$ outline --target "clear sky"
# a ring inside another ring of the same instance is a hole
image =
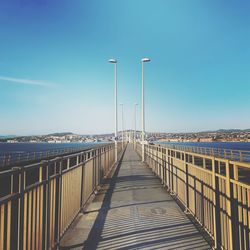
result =
[[[250,0],[104,0],[0,0],[0,134],[44,134],[52,132],[69,131],[79,133],[101,133],[114,131],[114,67],[106,61],[113,57],[118,59],[119,102],[124,103],[125,128],[132,128],[134,103],[138,101],[138,130],[141,126],[141,71],[140,58],[149,57],[153,60],[145,65],[146,131],[174,132],[199,131],[223,128],[250,128]]]

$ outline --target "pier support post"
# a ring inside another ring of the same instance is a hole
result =
[[[145,160],[145,146],[143,142],[142,147],[142,162],[146,161]]]
[[[115,142],[115,162],[117,162],[118,155],[117,142],[116,140]]]

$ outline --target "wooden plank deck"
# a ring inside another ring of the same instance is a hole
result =
[[[79,215],[77,219],[65,234],[60,244],[63,249],[85,249],[89,250],[100,249],[170,249],[174,250],[179,249],[212,249],[202,235],[163,187],[160,181],[142,161],[134,150],[132,145],[128,145],[120,164],[115,171],[112,178],[104,184],[92,203],[88,206],[85,213]]]

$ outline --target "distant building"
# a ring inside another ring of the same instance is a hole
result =
[[[16,143],[17,141],[12,139],[11,140],[7,140],[7,143]]]

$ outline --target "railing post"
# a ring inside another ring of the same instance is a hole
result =
[[[231,199],[232,204],[231,208],[232,208],[232,221],[233,239],[233,249],[236,249],[241,245],[239,241],[239,205],[240,203],[238,191],[238,184],[234,184],[232,190],[232,201]],[[235,181],[238,181],[239,174],[238,171],[238,167],[235,163],[233,166],[233,177]]]
[[[143,140],[142,145],[142,162],[146,161],[145,160],[145,145]]]
[[[185,189],[185,213],[188,213],[189,205],[189,188],[188,173],[189,175],[188,170],[188,164],[186,158],[186,153],[184,153],[184,163],[185,179],[185,184],[186,182]]]
[[[161,179],[160,172],[160,164],[159,159],[160,155],[159,148],[157,145],[156,150],[156,164],[157,170],[157,174]]]
[[[162,184],[164,184],[164,168],[163,153],[163,147],[160,147],[160,158],[161,170],[161,174]]]
[[[19,201],[19,214],[18,225],[19,223],[18,232],[18,250],[22,250],[23,248],[23,243],[24,219],[24,197],[25,181],[24,168],[21,168],[19,176],[19,192],[20,196]]]
[[[220,209],[218,208],[219,204],[217,204],[217,200],[219,200],[217,197],[217,192],[219,191],[217,185],[215,163],[215,157],[213,157],[212,160],[212,182],[213,200],[213,227],[214,245],[214,249],[218,249],[221,240],[220,233]]]
[[[93,168],[92,175],[93,173],[92,179],[93,180],[92,184],[93,182],[92,186],[92,190],[94,190],[96,186],[96,150],[93,150],[92,157],[93,157],[92,161],[93,159]]]
[[[98,149],[98,185],[100,185],[101,179],[101,163],[102,153],[102,149],[100,149],[102,148]]]
[[[162,157],[161,153],[161,149],[162,148],[158,147],[158,160],[159,172],[159,176],[162,181],[162,166],[161,161]]]
[[[158,155],[157,151],[157,147],[155,146],[154,145],[153,152],[153,158],[154,162],[153,160],[154,170],[155,174],[158,175],[157,168],[158,164],[157,159],[157,153]]]
[[[17,226],[17,231],[13,236],[13,232],[11,233],[13,238],[12,243],[10,244],[15,244],[16,245],[14,246],[12,245],[11,246],[12,249],[15,249],[15,246],[17,250],[22,250],[23,248],[23,225],[24,221],[23,220],[24,202],[24,172],[23,168],[13,168],[15,169],[19,169],[18,175],[18,179],[17,184],[15,189],[19,192],[20,197],[17,201],[17,205],[19,212],[18,211],[18,216],[16,220]],[[13,241],[17,241],[16,242],[16,244],[15,243]],[[14,189],[11,190],[14,191]]]
[[[83,208],[84,202],[84,188],[85,172],[85,166],[86,154],[85,152],[82,158],[82,169],[81,184],[81,203],[80,201],[81,208]]]
[[[233,240],[232,223],[232,218],[231,203],[232,199],[231,198],[231,191],[230,174],[230,169],[229,160],[227,160],[226,163],[226,201],[226,207],[228,219],[228,237],[229,249],[233,249]]]
[[[160,158],[161,156],[160,147],[157,147],[157,159],[158,171],[158,175],[160,178],[161,180],[161,167]]]
[[[18,249],[18,231],[21,232],[18,230],[19,222],[18,224],[19,217],[18,219],[19,208],[19,204],[20,204],[18,199],[15,199],[11,201],[12,210],[11,208],[11,224],[10,228],[11,228],[10,238],[10,242],[6,242],[11,245],[7,245],[7,248],[10,249]],[[19,168],[11,168],[15,171],[17,171],[17,173],[13,173],[11,176],[11,193],[18,193],[20,190],[20,177],[21,169]]]
[[[67,158],[67,169],[71,168],[70,167],[70,158]]]
[[[163,146],[162,149],[162,161],[163,175],[163,184],[165,188],[166,184],[165,185],[166,181],[166,153],[165,155],[164,150],[166,150]]]
[[[56,200],[57,212],[55,221],[56,225],[55,224],[56,230],[56,241],[57,249],[59,249],[60,239],[60,231],[61,225],[60,227],[61,222],[61,218],[62,202],[61,203],[62,197],[62,159],[60,159],[59,166],[58,177],[56,187]]]
[[[166,153],[167,153],[166,159],[167,163],[166,162],[167,175],[167,179],[166,177],[167,183],[167,190],[170,190],[170,170],[171,154],[171,149],[168,149]]]
[[[203,155],[203,168],[206,169],[206,159]]]
[[[174,179],[173,175],[174,177],[173,170],[174,172],[173,163],[173,159],[175,155],[175,149],[173,152],[173,149],[171,153],[171,157],[170,160],[171,158],[170,165],[170,173],[169,171],[170,175],[170,186],[169,184],[170,189],[169,190],[171,195],[175,194],[174,193],[173,191],[174,187],[174,181],[173,177]]]
[[[45,218],[44,233],[44,248],[45,250],[49,249],[49,245],[50,227],[50,178],[49,173],[50,161],[48,161],[46,166],[45,169],[45,176],[46,180],[45,189],[45,199],[44,210],[45,208],[44,214]]]
[[[243,156],[241,150],[240,152],[240,159],[241,163],[243,160]]]
[[[79,155],[77,155],[76,158],[76,165],[80,164],[79,163]]]

